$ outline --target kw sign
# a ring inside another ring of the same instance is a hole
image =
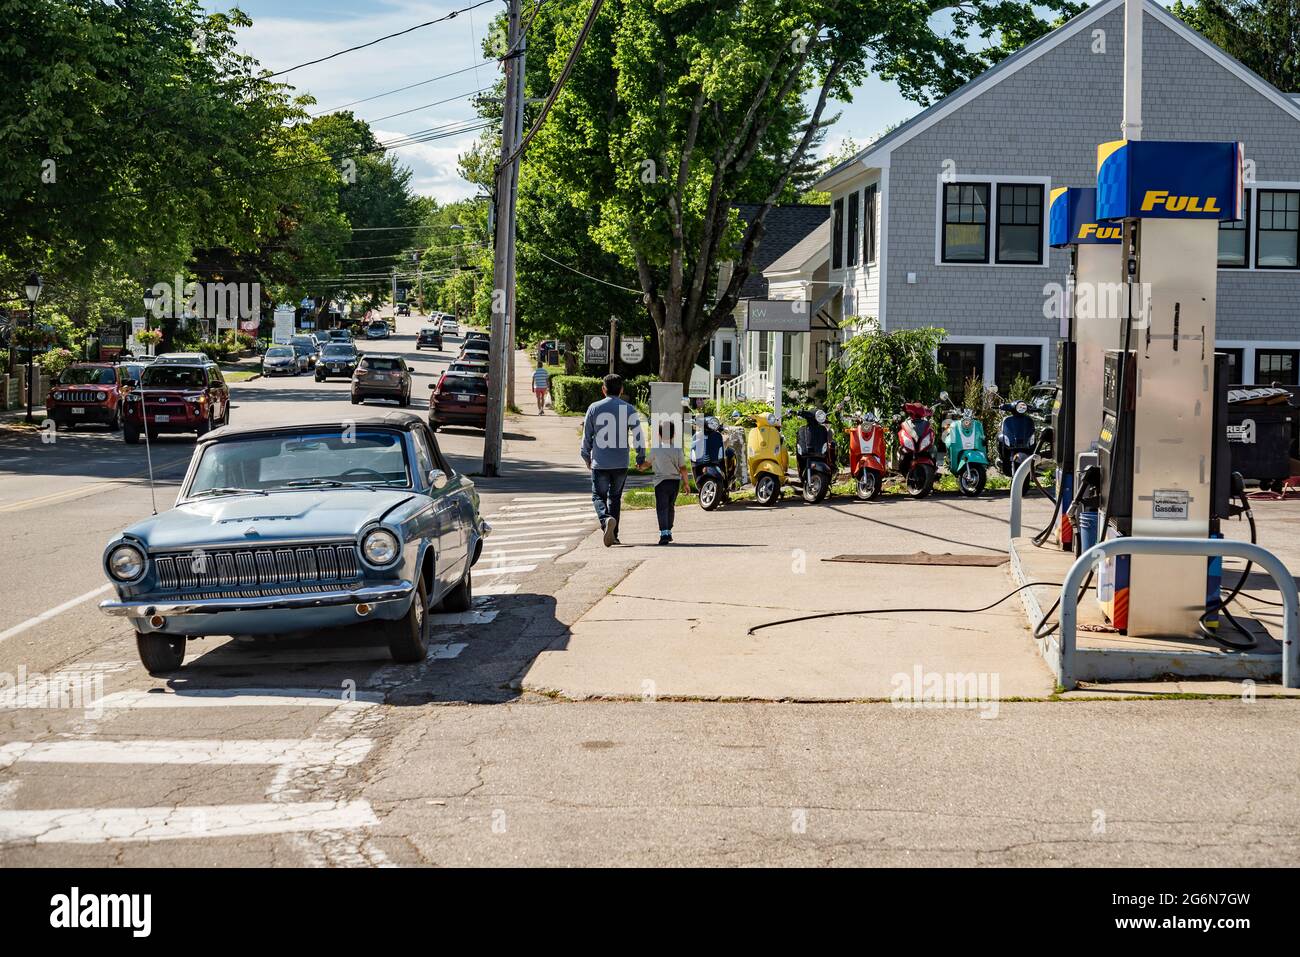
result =
[[[792,333],[809,332],[811,328],[811,303],[806,300],[748,300],[747,305],[746,332],[773,332]]]

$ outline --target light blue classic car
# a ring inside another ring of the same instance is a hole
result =
[[[479,498],[472,482],[449,467],[428,427],[414,414],[396,412],[357,420],[257,428],[220,428],[202,437],[195,451],[174,508],[126,528],[104,551],[104,566],[119,598],[99,605],[107,614],[129,618],[135,628],[140,659],[153,675],[180,668],[188,639],[209,635],[274,636],[369,623],[383,633],[395,661],[416,662],[426,657],[434,613],[468,611],[472,603],[471,571],[490,529],[479,513]]]

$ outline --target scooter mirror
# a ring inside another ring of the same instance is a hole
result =
[[[946,402],[950,400],[949,393],[945,391],[940,392],[940,399]]]

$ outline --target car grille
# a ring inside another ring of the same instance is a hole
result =
[[[155,556],[159,589],[163,591],[206,592],[216,589],[256,589],[272,594],[355,580],[361,576],[355,543],[283,548],[252,548],[174,553]]]
[[[63,401],[84,403],[101,401],[107,398],[107,394],[96,391],[75,390],[73,391],[64,390],[60,392]]]

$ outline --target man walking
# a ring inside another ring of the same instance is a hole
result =
[[[544,367],[543,362],[539,359],[532,378],[532,385],[537,403],[539,416],[544,413],[545,400],[549,385],[549,375]]]
[[[623,381],[621,376],[611,374],[604,377],[602,388],[604,398],[590,405],[586,413],[580,456],[592,473],[592,495],[594,510],[603,530],[603,542],[606,547],[619,543],[617,535],[622,495],[627,475],[630,449],[629,431],[634,437],[637,470],[646,469],[646,449],[640,418],[634,406],[622,399]]]

